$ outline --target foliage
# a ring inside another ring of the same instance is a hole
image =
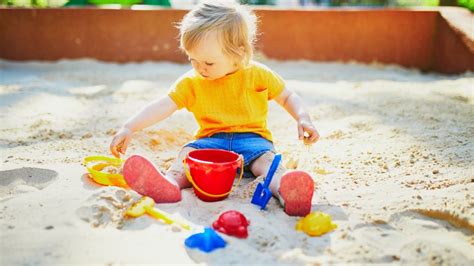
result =
[[[331,0],[330,2],[330,6],[384,6],[390,1],[384,0]]]
[[[84,6],[90,4],[95,4],[99,5],[106,4],[120,4],[125,6],[129,6],[133,4],[138,4],[142,3],[146,5],[151,5],[170,6],[169,0],[0,0],[0,5],[12,6],[17,7],[26,7],[43,8],[50,7],[73,6]]]
[[[474,12],[474,0],[458,0],[458,4],[461,6],[468,8],[470,11]]]
[[[0,6],[31,7],[45,8],[46,7],[58,7],[66,5],[75,5],[82,6],[88,4],[121,3],[120,4],[128,5],[140,3],[151,5],[170,6],[169,1],[167,0],[0,0]],[[327,3],[331,6],[437,6],[440,4],[440,0],[312,0],[313,3]],[[240,0],[241,4],[260,5],[274,5],[278,3],[278,0]],[[465,7],[474,12],[474,0],[452,0],[459,6]]]
[[[242,4],[259,5],[274,5],[275,3],[275,1],[273,0],[240,0],[241,5]]]
[[[438,6],[440,1],[438,0],[397,0],[397,4],[400,6]]]
[[[39,8],[54,7],[59,7],[64,6],[67,2],[69,0],[0,0],[0,5],[12,6],[19,7],[35,7]]]
[[[328,1],[330,6],[439,6],[439,0],[331,0]],[[313,0],[317,2],[319,0]]]

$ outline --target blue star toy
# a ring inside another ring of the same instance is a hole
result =
[[[223,248],[226,246],[226,242],[211,228],[207,227],[204,230],[204,232],[195,234],[185,239],[185,243],[186,247],[191,248],[197,248],[202,251],[208,253],[218,248]]]

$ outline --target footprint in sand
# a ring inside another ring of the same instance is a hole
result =
[[[58,174],[57,172],[52,170],[39,168],[25,167],[24,168],[12,169],[13,170],[0,171],[0,198],[3,199],[17,194],[37,191],[43,189],[51,184],[57,178]]]
[[[420,264],[439,265],[445,264],[454,265],[468,265],[473,258],[472,253],[472,249],[468,242],[460,241],[463,237],[459,233],[458,229],[449,225],[448,223],[442,220],[429,218],[414,211],[402,211],[391,215],[388,219],[378,220],[374,220],[371,222],[356,225],[350,233],[351,237],[360,245],[367,247],[373,254],[372,261],[376,263],[387,263],[398,261],[404,264],[416,265]]]
[[[471,258],[466,257],[464,254],[453,248],[452,244],[444,245],[446,244],[442,243],[431,241],[416,240],[411,242],[410,242],[403,246],[400,251],[400,261],[402,264],[425,265],[442,265],[446,264],[451,265],[467,265],[472,264]]]
[[[372,130],[373,128],[372,123],[370,122],[361,121],[359,122],[355,122],[350,124],[351,127],[359,131],[362,131],[367,132]]]
[[[352,135],[351,134],[343,131],[341,130],[336,130],[334,131],[328,135],[323,138],[328,139],[334,139],[336,140],[348,138]]]
[[[454,232],[459,231],[465,234],[471,234],[474,232],[473,227],[469,220],[460,216],[453,212],[440,210],[418,209],[413,209],[394,214],[390,218],[390,224],[392,224],[406,232],[417,233],[423,230],[437,230],[438,235],[441,231],[446,232]]]
[[[405,257],[412,259],[404,262],[416,263],[421,262],[429,264],[438,265],[446,263],[454,265],[466,265],[474,259],[472,252],[472,248],[468,242],[460,241],[459,232],[468,236],[472,233],[466,228],[457,228],[452,225],[451,219],[447,216],[432,218],[426,213],[421,212],[418,210],[412,210],[394,214],[390,217],[389,222],[394,225],[397,229],[403,232],[411,241],[402,246],[400,252],[403,263]],[[437,240],[443,239],[442,244]]]

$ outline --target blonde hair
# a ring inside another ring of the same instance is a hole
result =
[[[234,1],[204,1],[185,15],[183,19],[178,26],[180,33],[180,48],[184,51],[188,51],[195,47],[209,32],[216,32],[221,43],[223,52],[236,60],[238,64],[242,64],[247,65],[253,54],[253,45],[255,40],[256,30],[256,16],[250,11]]]

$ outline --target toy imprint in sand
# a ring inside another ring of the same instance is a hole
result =
[[[83,206],[80,207],[76,212],[80,219],[88,223],[94,228],[110,226],[120,229],[126,224],[125,213],[126,211],[136,199],[136,195],[130,190],[115,186],[107,186],[90,196]]]

